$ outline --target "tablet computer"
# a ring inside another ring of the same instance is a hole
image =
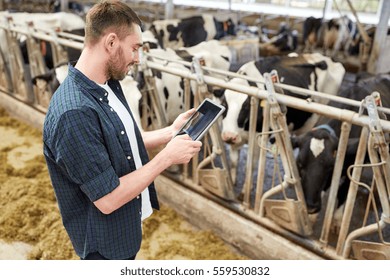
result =
[[[182,127],[175,135],[175,136],[184,134],[188,134],[192,140],[200,140],[212,125],[225,110],[226,108],[213,102],[210,99],[206,98],[199,106],[194,113]]]

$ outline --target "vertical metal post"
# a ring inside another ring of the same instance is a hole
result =
[[[267,150],[265,149],[268,141],[268,137],[270,118],[270,104],[264,100],[263,115],[263,120],[262,133],[260,141],[260,152],[258,166],[258,174],[256,186],[255,206],[254,209],[255,213],[259,214],[260,210],[260,204],[263,191],[263,187],[265,174],[265,170]]]
[[[337,243],[336,250],[338,254],[341,254],[345,241],[347,235],[349,230],[353,210],[355,202],[358,189],[358,185],[351,181],[345,205],[344,213],[342,218],[342,222]],[[355,162],[356,165],[359,165],[363,163],[367,149],[368,128],[363,126],[360,138],[356,157]],[[358,181],[362,171],[362,167],[355,167],[352,173],[352,179]],[[324,227],[323,234],[325,230],[325,224]]]
[[[345,155],[347,148],[349,135],[351,127],[350,123],[343,122],[341,126],[341,132],[337,152],[336,156],[336,160],[332,177],[331,183],[327,205],[325,214],[323,227],[320,239],[321,242],[327,244],[329,232],[334,212],[336,203],[337,195],[339,187],[339,183],[341,176]]]
[[[387,37],[388,23],[390,16],[390,1],[383,1],[381,7],[381,13],[378,25],[377,26],[374,39],[373,46],[370,57],[368,63],[368,72],[375,74],[388,72],[390,70],[389,65],[389,61],[390,60],[386,59],[388,53],[386,50]]]
[[[251,192],[252,187],[253,183],[253,166],[254,160],[258,160],[253,157],[255,153],[255,149],[257,149],[256,136],[257,117],[257,113],[259,105],[259,99],[255,97],[251,97],[250,104],[251,109],[250,110],[250,122],[249,133],[248,146],[249,144],[248,153],[246,167],[246,177],[244,185],[244,202],[243,200],[244,207],[250,208]]]
[[[330,13],[332,9],[332,0],[326,0],[324,6],[323,11],[323,15],[322,17],[324,21],[326,17],[326,15]]]
[[[62,12],[66,12],[70,9],[68,9],[69,5],[68,0],[61,0],[61,10]]]
[[[174,7],[173,0],[167,0],[165,6],[165,19],[172,19],[174,14]]]
[[[189,79],[185,79],[184,82],[184,105],[185,111],[189,110],[190,108],[190,96],[191,94],[190,81]],[[184,164],[183,167],[183,175],[185,179],[188,179],[189,177],[189,169],[187,164]]]

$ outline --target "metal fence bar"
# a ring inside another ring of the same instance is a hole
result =
[[[310,97],[317,97],[321,100],[333,101],[344,104],[353,106],[359,108],[361,107],[361,101],[352,100],[347,98],[329,94],[327,93],[315,91],[285,84],[278,83],[274,83],[275,89],[280,89],[287,90],[300,95]],[[206,71],[210,73],[220,74],[228,78],[238,78],[252,82],[257,83],[264,84],[265,82],[245,75],[241,75],[233,72],[225,71],[203,66],[202,68]],[[178,60],[164,58],[160,56],[148,53],[147,56],[163,61],[179,63],[185,66],[189,67],[192,65],[188,62],[184,61],[176,61]],[[379,112],[383,112],[390,115],[390,108],[380,107],[378,109]]]
[[[278,102],[294,108],[322,115],[326,117],[348,122],[356,125],[363,126],[369,125],[370,120],[368,116],[360,115],[353,111],[332,107],[327,105],[308,101],[286,95],[276,93],[275,97]],[[239,92],[262,99],[266,99],[268,94],[267,90],[260,90],[254,87],[239,85],[222,79],[204,75],[204,80],[207,84],[228,89]],[[167,66],[160,63],[150,61],[146,61],[146,64],[151,68],[193,80],[196,80],[196,75],[188,71],[184,71]],[[390,121],[380,119],[380,123],[384,131],[390,131]]]
[[[83,47],[83,43],[68,40],[68,39],[59,38],[55,38],[52,36],[41,31],[38,31],[34,30],[34,31],[30,33],[27,28],[20,27],[16,26],[12,26],[8,27],[2,24],[0,24],[0,28],[19,33],[25,35],[30,35],[35,38],[43,40],[49,42],[57,42],[62,45],[81,50]]]

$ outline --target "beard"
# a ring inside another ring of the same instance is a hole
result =
[[[125,60],[124,53],[122,47],[120,47],[117,51],[114,56],[110,58],[107,64],[106,75],[109,79],[119,80],[123,80],[126,76],[128,71],[128,65],[125,64]]]

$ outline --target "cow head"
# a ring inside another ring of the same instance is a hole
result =
[[[226,90],[223,97],[226,109],[226,114],[222,122],[222,140],[228,144],[237,145],[242,145],[244,140],[244,126],[246,121],[243,117],[244,113],[241,112],[242,108],[248,97],[247,95],[230,90]],[[249,115],[249,112],[245,112],[246,115]],[[245,111],[245,105],[244,108]]]
[[[280,24],[280,25],[276,40],[273,44],[278,50],[279,53],[295,51],[298,45],[298,34],[297,30],[291,30],[291,28],[284,22]]]
[[[338,139],[331,128],[328,126],[330,128],[318,128],[300,136],[291,138],[293,148],[299,148],[299,153],[296,160],[299,173],[301,178],[301,182],[309,215],[319,212],[321,209],[321,193],[329,187],[335,161]]]
[[[224,104],[226,108],[226,115],[222,122],[222,140],[227,143],[239,146],[240,145],[244,144],[248,135],[250,104],[250,99],[247,95],[231,90],[226,90],[221,98],[223,98]],[[256,79],[263,80],[263,78],[257,69],[254,62],[249,62],[241,67],[237,74],[249,76]],[[232,83],[247,86],[257,86],[257,85],[240,78],[235,78],[231,80]],[[262,120],[262,110],[259,106],[257,125],[258,132],[261,130]],[[263,84],[259,84],[259,87],[264,88]],[[217,94],[215,90],[213,94]]]

